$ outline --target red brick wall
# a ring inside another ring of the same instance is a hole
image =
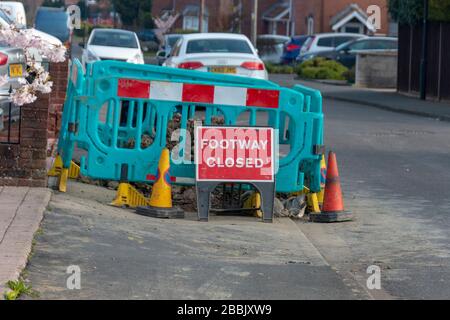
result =
[[[68,72],[69,74],[68,59],[64,63],[50,63],[49,70],[50,75],[53,82],[53,86],[52,91],[49,98],[49,106],[48,110],[49,114],[48,126],[49,152],[50,154],[54,153],[54,148],[56,139],[59,133],[61,122],[62,112],[65,99],[68,82]]]
[[[62,110],[66,94],[68,75],[68,61],[59,64],[51,63],[49,67],[50,75],[54,83],[52,93],[48,95],[41,95],[36,102],[30,105],[23,106],[21,114],[20,144],[0,144],[0,185],[17,186],[47,187],[47,157],[53,153],[56,140],[60,130]]]
[[[223,32],[228,30],[230,26],[230,19],[232,11],[232,0],[205,0],[205,6],[209,12],[209,18],[208,22],[209,28],[208,32]],[[172,7],[173,0],[159,0],[157,1],[153,1],[152,8],[152,16],[160,16],[162,9],[171,9]],[[177,0],[175,3],[175,11],[181,14],[186,6],[187,5],[200,5],[200,0]],[[180,14],[180,16],[172,29],[181,29],[183,25],[183,18]],[[247,0],[242,1],[247,2]]]
[[[48,119],[49,95],[41,95],[34,104],[22,106],[20,140],[20,144],[16,145],[0,144],[0,185],[11,186],[47,187],[47,171],[46,164],[48,131],[47,133]]]
[[[241,30],[243,34],[247,35],[247,37],[251,38],[251,26],[252,24],[251,15],[253,11],[253,0],[242,0],[243,8],[242,13],[242,17]],[[258,6],[258,34],[264,34],[268,33],[268,27],[266,23],[261,18],[264,12],[268,10],[271,6],[278,2],[278,0],[266,0],[262,1],[259,1]]]

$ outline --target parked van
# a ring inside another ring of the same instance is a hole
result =
[[[27,25],[26,16],[25,10],[23,5],[21,2],[13,1],[1,1],[0,4],[0,9],[4,9],[3,10],[19,29],[26,28]]]
[[[49,34],[57,38],[67,47],[70,42],[71,38],[71,31],[68,25],[68,22],[70,18],[67,12],[62,8],[40,7],[36,13],[35,22],[35,27],[36,29]]]

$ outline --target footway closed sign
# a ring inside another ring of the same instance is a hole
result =
[[[209,127],[197,126],[195,134],[195,146],[196,176],[197,181],[252,182],[273,182],[275,165],[274,160],[274,132],[273,128],[246,127]]]

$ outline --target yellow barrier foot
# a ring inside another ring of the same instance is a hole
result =
[[[52,166],[47,175],[51,177],[55,177],[60,176],[61,172],[63,168],[63,164],[61,156],[57,156],[54,161]],[[71,179],[76,179],[79,177],[80,173],[80,168],[77,164],[72,161],[69,170],[68,177]]]
[[[69,169],[63,168],[62,167],[61,173],[59,179],[59,191],[65,193],[67,190],[67,183],[69,171]]]
[[[315,213],[316,214],[321,212],[319,205],[318,197],[316,193],[310,193],[308,194],[307,195],[307,200],[309,212],[313,214]]]
[[[325,185],[326,181],[327,169],[326,164],[325,157],[326,156],[322,155],[321,162],[321,191],[317,194],[319,205],[322,206],[324,198]]]
[[[262,218],[263,216],[262,210],[260,209],[261,207],[261,196],[259,192],[253,192],[248,199],[245,200],[243,204],[243,208],[246,209],[255,209],[254,215],[259,218]]]
[[[55,177],[60,176],[63,167],[62,158],[59,156],[57,156],[54,161],[52,166],[48,173],[48,177],[49,176]]]
[[[72,179],[77,179],[79,177],[80,173],[80,166],[77,165],[77,164],[72,161],[70,166],[69,173],[69,178]]]
[[[127,206],[125,207],[135,208],[141,206],[145,206],[149,205],[149,200],[145,196],[132,186],[127,183],[120,183],[117,191],[117,195],[115,199],[111,204],[112,206],[121,207]]]

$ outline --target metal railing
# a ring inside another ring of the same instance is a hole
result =
[[[10,101],[4,105],[0,105],[0,144],[20,144],[21,122],[21,107],[15,105]],[[13,88],[9,88],[9,93],[11,96],[12,89]]]

